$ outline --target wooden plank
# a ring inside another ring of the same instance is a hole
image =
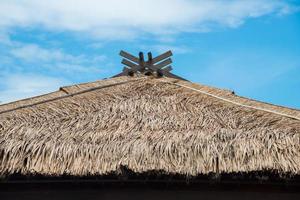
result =
[[[169,72],[173,69],[172,66],[168,66],[160,70],[164,73],[165,72]]]
[[[124,51],[120,51],[120,55],[125,58],[133,62],[138,63],[139,63],[139,58],[136,57]]]
[[[133,76],[134,75],[134,71],[133,70],[126,67],[123,68],[123,73],[129,76]]]
[[[144,62],[144,56],[143,52],[139,52],[139,63]]]
[[[151,52],[148,52],[148,61],[151,62],[152,62],[153,59],[152,54]]]
[[[152,63],[154,64],[163,60],[173,55],[171,51],[168,51],[152,59]]]
[[[134,71],[138,71],[140,68],[140,66],[133,63],[125,59],[123,59],[121,63],[129,67]]]
[[[165,60],[156,65],[154,65],[154,68],[159,69],[160,69],[172,63],[172,60],[173,59],[169,58]]]
[[[132,71],[132,70],[126,67],[123,68],[123,73],[129,74],[127,73],[131,71]]]

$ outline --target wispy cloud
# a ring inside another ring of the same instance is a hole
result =
[[[26,62],[39,63],[44,63],[42,64],[51,63],[55,63],[64,64],[66,63],[70,65],[72,64],[76,66],[83,64],[93,64],[105,61],[106,57],[105,55],[99,55],[90,57],[86,55],[77,55],[77,56],[70,54],[64,52],[63,50],[59,49],[44,48],[36,44],[28,44],[20,43],[15,47],[11,47],[10,52],[11,55],[18,59],[20,59]],[[75,68],[71,68],[76,71],[76,67]]]
[[[50,72],[54,70],[61,70],[62,74],[67,73],[72,74],[80,72],[91,73],[99,73],[107,69],[103,69],[105,62],[108,62],[106,55],[102,54],[89,54],[84,52],[82,53],[72,54],[67,52],[61,48],[55,47],[45,47],[39,44],[22,42],[11,39],[7,33],[0,34],[0,68],[4,73],[4,68],[7,70],[13,71],[21,66],[22,66],[25,71],[27,71],[33,68],[37,71],[39,70],[46,69]]]
[[[68,81],[61,78],[57,78],[51,77],[35,74],[16,74],[12,75],[9,75],[1,77],[1,81],[0,88],[5,88],[0,91],[0,104],[24,98],[43,94],[57,90],[61,86],[70,84]]]
[[[80,77],[86,78],[94,74],[101,74],[105,70],[96,65],[94,67],[95,62],[91,60],[90,65],[82,63],[81,62],[86,62],[84,57],[80,62],[76,57],[75,62],[62,59],[59,55],[58,57],[60,61],[48,62],[50,58],[46,57],[42,52],[42,56],[37,54],[37,58],[45,61],[41,62],[34,61],[32,68],[28,70],[30,63],[27,65],[21,62],[21,64],[17,64],[14,60],[9,57],[5,58],[8,60],[1,60],[0,63],[0,104],[5,103],[46,93],[57,90],[60,86],[72,84],[75,78],[76,79],[80,80]],[[21,54],[20,50],[16,55],[25,59],[31,61],[31,54]],[[50,54],[49,57],[53,56],[55,58],[58,56]]]
[[[245,19],[258,17],[274,13],[282,15],[295,11],[295,7],[286,2],[277,0],[246,0],[242,1],[234,0],[202,0],[198,1],[192,0],[130,0],[69,0],[51,1],[29,0],[2,0],[0,4],[0,27],[43,27],[48,30],[57,31],[65,31],[85,33],[94,37],[115,39],[134,38],[144,34],[165,35],[170,35],[183,32],[194,32],[210,30],[211,25],[215,26],[236,27],[244,23]]]
[[[103,63],[108,62],[105,55],[90,55],[87,53],[82,53],[75,55],[68,53],[62,49],[58,48],[44,47],[38,44],[28,43],[12,40],[8,37],[4,35],[0,44],[0,102],[4,103],[27,97],[39,95],[56,90],[60,86],[72,83],[74,79],[80,80],[80,77],[87,77],[96,74],[100,74],[108,70]]]
[[[29,62],[35,62],[42,61],[40,62],[58,61],[63,61],[65,60],[72,61],[76,58],[75,57],[71,55],[65,54],[60,50],[55,49],[53,50],[46,49],[39,46],[35,44],[23,44],[22,46],[15,48],[11,49],[10,53],[15,57],[19,59],[22,59]]]

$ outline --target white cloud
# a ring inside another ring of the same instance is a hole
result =
[[[60,49],[51,49],[43,48],[36,44],[27,44],[23,43],[18,47],[12,48],[10,52],[11,54],[17,58],[27,61],[31,62],[36,61],[41,62],[39,61],[45,62],[56,61],[54,62],[61,61],[67,61],[75,63],[89,62],[93,62],[97,61],[97,62],[105,60],[105,56],[104,55],[96,56],[93,57],[92,60],[85,55],[82,55],[76,56],[66,53]]]
[[[4,45],[10,45],[11,43],[10,37],[9,36],[9,32],[8,34],[5,30],[1,30],[0,28],[0,46],[1,44]]]
[[[59,61],[68,59],[72,59],[73,57],[69,55],[66,55],[59,50],[50,50],[42,48],[35,44],[26,44],[28,45],[23,45],[20,47],[15,48],[11,50],[11,54],[17,58],[22,59],[26,61],[37,61],[48,62],[52,60]]]
[[[30,44],[19,42],[12,40],[8,37],[3,39],[4,48],[3,55],[0,55],[0,104],[46,93],[57,90],[61,86],[71,83],[67,80],[72,80],[79,77],[90,77],[87,75],[101,74],[109,70],[104,68],[104,62],[108,62],[105,55],[94,55],[84,54],[74,55],[67,53],[62,49],[50,48],[46,48],[36,44]],[[56,78],[58,77],[66,77],[64,78]]]
[[[0,3],[0,27],[43,27],[49,30],[58,31],[67,31],[84,33],[96,37],[116,39],[125,38],[133,38],[139,35],[150,33],[160,35],[165,35],[183,32],[204,31],[208,31],[210,24],[228,27],[236,27],[242,24],[248,18],[254,18],[273,13],[278,14],[286,14],[293,11],[295,7],[283,1],[275,0],[169,0],[62,0],[58,1],[24,0],[2,0]]]
[[[9,75],[2,77],[1,76],[0,88],[6,88],[1,90],[0,91],[0,104],[9,102],[24,98],[40,95],[57,90],[58,90],[58,88],[64,85],[68,85],[69,81],[62,79],[45,76],[34,74],[16,74],[14,75]]]
[[[44,48],[36,44],[17,43],[7,48],[10,48],[10,54],[14,57],[21,61],[26,62],[32,63],[40,67],[46,67],[51,70],[51,69],[60,70],[65,73],[84,72],[95,73],[95,72],[99,73],[102,69],[96,66],[106,60],[106,55],[93,55],[89,56],[84,54],[76,55],[69,54],[60,49],[52,49]]]

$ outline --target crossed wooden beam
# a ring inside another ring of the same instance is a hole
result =
[[[123,57],[123,58],[121,63],[125,65],[122,72],[121,73],[114,76],[112,77],[125,76],[132,76],[137,73],[143,74],[146,75],[155,75],[158,77],[164,77],[162,76],[173,78],[184,80],[187,80],[183,78],[171,73],[172,67],[170,64],[172,63],[172,59],[170,57],[173,55],[171,51],[168,51],[154,58],[152,57],[152,53],[148,51],[148,60],[146,61],[144,60],[144,56],[143,52],[139,52],[139,57],[134,56],[129,53],[122,50],[119,55]]]

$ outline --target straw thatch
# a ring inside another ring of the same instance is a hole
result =
[[[0,106],[0,175],[4,176],[16,173],[26,174],[59,175],[65,174],[74,175],[100,175],[117,172],[121,166],[125,166],[135,172],[145,172],[155,170],[192,176],[200,174],[232,172],[273,171],[279,173],[300,174],[300,111],[264,103],[236,96],[229,91],[167,78],[139,77],[121,77],[89,83],[65,87],[53,93]]]

